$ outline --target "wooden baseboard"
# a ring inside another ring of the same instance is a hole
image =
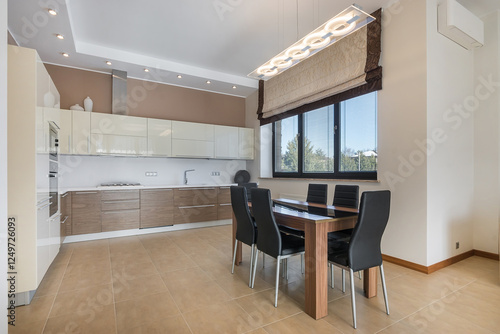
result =
[[[434,264],[430,266],[425,266],[421,265],[394,257],[388,255],[382,254],[383,260],[392,263],[423,273],[429,274],[463,260],[472,256],[478,256],[499,261],[499,254],[497,254],[476,250],[471,250],[466,252]]]
[[[474,250],[474,255],[486,258],[491,259],[498,261],[500,260],[499,254],[496,254],[483,251],[478,250]]]

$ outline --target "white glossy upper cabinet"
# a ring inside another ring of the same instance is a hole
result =
[[[239,128],[239,151],[238,149],[239,154],[238,159],[254,160],[254,129],[248,128]]]
[[[85,155],[90,154],[90,116],[91,112],[80,111],[67,111],[72,113],[72,127],[71,150],[72,154]]]
[[[148,140],[147,144],[148,148],[148,155],[153,156],[157,156],[170,157],[172,154],[171,145],[172,129],[171,120],[153,119],[147,119],[148,127]]]
[[[59,128],[58,134],[59,144],[59,154],[71,154],[71,142],[72,120],[72,115],[71,111],[51,108],[43,108],[43,118],[45,123],[53,121]],[[46,151],[49,144],[47,141],[46,146]],[[44,137],[48,140],[48,134]]]
[[[124,136],[130,136],[147,137],[147,118],[111,114],[99,113],[91,113],[91,132],[97,134],[117,135]]]
[[[172,157],[213,158],[214,158],[214,125],[208,124],[172,121]]]
[[[216,125],[214,129],[215,131],[215,158],[224,159],[239,159],[238,148],[239,132],[237,127],[224,126],[220,126]]]

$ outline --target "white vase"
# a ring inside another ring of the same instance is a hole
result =
[[[50,92],[45,93],[44,96],[44,106],[49,108],[53,108],[55,103],[55,97],[52,92],[48,91]]]
[[[85,111],[92,112],[93,107],[93,103],[92,98],[91,100],[89,96],[86,96],[88,97],[84,99],[84,107]]]
[[[84,108],[79,105],[80,104],[76,104],[72,106],[71,105],[69,109],[71,110],[84,111]]]

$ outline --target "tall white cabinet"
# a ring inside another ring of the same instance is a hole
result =
[[[59,218],[57,214],[49,218],[49,205],[53,199],[49,197],[48,156],[46,148],[46,135],[49,123],[44,120],[44,107],[47,103],[48,96],[52,94],[54,103],[59,103],[59,94],[55,88],[51,79],[35,50],[8,45],[8,185],[8,211],[9,217],[15,217],[17,222],[16,241],[16,262],[17,280],[16,293],[18,301],[33,294],[59,250]]]

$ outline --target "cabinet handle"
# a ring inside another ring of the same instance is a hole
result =
[[[195,208],[213,207],[216,205],[199,205],[197,206],[184,206],[178,208],[180,209]]]
[[[180,157],[195,158],[212,158],[212,156],[198,156],[186,155],[182,155],[176,154],[175,157]]]
[[[43,199],[37,202],[37,205],[40,205],[44,203],[45,202],[49,201],[52,197],[53,196],[49,196],[49,197]]]
[[[212,187],[202,187],[198,188],[181,188],[178,190],[182,191],[197,190],[213,190],[216,188]]]
[[[124,203],[131,202],[139,202],[139,199],[135,199],[131,200],[123,200],[107,201],[103,201],[103,203],[108,204]]]
[[[126,213],[132,211],[140,211],[137,209],[132,209],[130,210],[125,210],[109,211],[103,211],[102,214],[109,214],[122,213]]]
[[[95,191],[83,191],[79,192],[75,192],[75,194],[96,194],[99,192]]]
[[[103,190],[103,193],[116,193],[133,192],[137,192],[139,191],[134,189],[132,190],[113,190],[115,191],[111,190]]]
[[[174,189],[143,189],[144,192],[148,192],[163,191],[171,191]]]
[[[230,189],[230,187],[228,186],[223,186],[225,187],[220,187],[220,189]]]
[[[69,193],[70,192],[67,192],[61,196],[62,198],[66,197]]]
[[[53,221],[61,216],[61,213],[59,213],[54,216],[50,218],[49,217],[49,221]]]
[[[229,203],[226,203],[222,204],[218,204],[221,206],[230,206],[233,204]]]
[[[60,223],[63,224],[64,224],[69,217],[70,216],[66,216],[62,222]]]
[[[41,210],[51,205],[52,203],[53,202],[49,202],[49,203],[43,206],[38,208],[38,210]]]

